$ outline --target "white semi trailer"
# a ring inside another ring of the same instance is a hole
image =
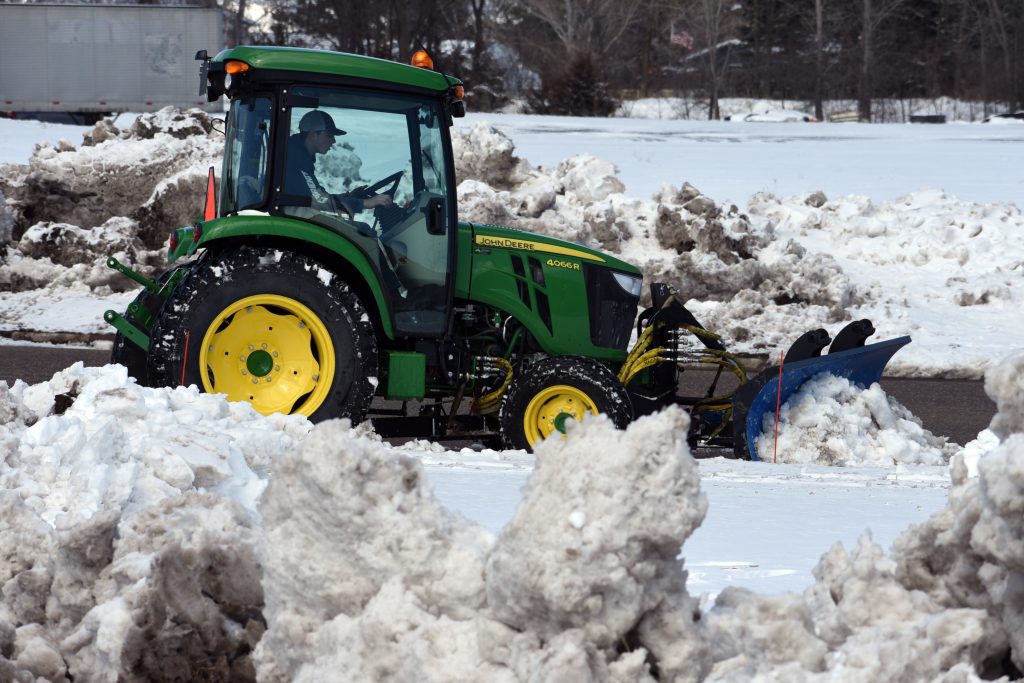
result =
[[[63,111],[88,124],[109,113],[152,111],[168,105],[218,110],[220,105],[198,95],[198,64],[193,60],[197,50],[204,49],[215,55],[224,44],[222,10],[187,6],[15,4],[0,4],[0,114],[14,119]]]

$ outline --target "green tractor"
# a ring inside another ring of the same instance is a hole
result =
[[[873,329],[866,320],[848,325],[833,343],[822,329],[804,335],[792,347],[782,368],[748,379],[743,364],[690,314],[670,286],[652,284],[652,306],[637,316],[643,278],[638,268],[597,250],[520,230],[458,221],[450,125],[465,113],[462,83],[434,69],[423,52],[409,65],[344,53],[273,47],[235,47],[210,58],[199,52],[201,88],[212,102],[225,94],[230,101],[218,203],[211,169],[204,219],[172,232],[168,257],[171,268],[154,282],[110,259],[108,263],[144,286],[124,315],[108,310],[104,318],[117,329],[113,357],[143,384],[154,386],[196,385],[203,391],[250,403],[259,413],[299,413],[315,421],[331,418],[370,419],[381,436],[477,441],[529,449],[573,420],[604,412],[618,426],[672,404],[684,405],[692,417],[689,438],[694,447],[728,447],[739,457],[758,458],[754,444],[764,414],[817,372],[833,372],[865,385],[877,380],[889,359],[908,337],[864,346]],[[695,397],[680,396],[680,372],[697,363],[717,370],[706,391]],[[734,392],[716,389],[723,370],[736,375]]]

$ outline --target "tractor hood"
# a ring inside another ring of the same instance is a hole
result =
[[[474,249],[485,248],[507,249],[531,253],[539,258],[554,259],[560,257],[576,262],[600,265],[630,275],[641,276],[641,271],[634,266],[600,251],[575,243],[514,228],[484,224],[471,224],[472,228]]]
[[[637,311],[642,282],[642,273],[630,264],[597,250],[573,243],[516,229],[480,224],[464,224],[462,229],[471,265],[467,270],[460,262],[460,270],[469,276],[463,279],[464,295],[470,300],[490,305],[512,316],[527,328],[542,350],[551,355],[583,355],[603,361],[622,361]]]

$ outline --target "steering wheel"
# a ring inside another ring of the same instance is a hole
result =
[[[384,193],[393,197],[397,190],[399,182],[404,174],[404,170],[391,174],[371,185],[356,189],[349,194],[351,196],[363,199],[379,194],[381,189],[389,185],[392,186]]]

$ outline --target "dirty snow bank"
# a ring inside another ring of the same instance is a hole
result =
[[[908,586],[924,592],[943,606],[983,610],[988,621],[1001,628],[1003,637],[1008,640],[1018,677],[1024,670],[1024,353],[1017,353],[986,375],[986,390],[997,404],[999,411],[991,425],[992,432],[999,438],[999,444],[979,459],[977,477],[971,477],[961,459],[954,460],[953,479],[949,508],[932,517],[928,522],[909,531],[894,547],[898,573]]]
[[[640,420],[624,432],[615,430],[605,418],[595,419],[565,442],[550,441],[537,451],[537,466],[524,492],[524,502],[497,540],[443,509],[434,499],[419,462],[390,454],[377,440],[330,423],[318,427],[301,453],[282,461],[264,497],[263,510],[268,539],[264,559],[268,630],[256,652],[261,680],[322,680],[329,675],[358,681],[394,677],[400,680],[522,680],[539,677],[551,680],[642,680],[647,656],[678,680],[696,680],[706,659],[694,617],[696,607],[685,591],[685,574],[676,559],[682,542],[703,519],[706,503],[699,493],[696,469],[685,448],[685,417],[677,410]]]
[[[235,404],[188,389],[145,389],[137,386],[120,366],[86,369],[77,364],[39,385],[0,383],[0,549],[0,587],[0,680],[116,680],[128,675],[149,680],[190,680],[203,672],[217,678],[253,679],[248,653],[262,634],[262,591],[252,551],[260,522],[254,504],[266,482],[272,462],[303,438],[310,425],[302,417],[262,417],[245,404]]]
[[[851,552],[837,544],[823,556],[815,571],[816,583],[801,596],[766,598],[741,590],[723,590],[706,621],[717,659],[710,680],[749,680],[756,677],[802,680],[977,680],[976,676],[1020,678],[1024,669],[1024,372],[1024,354],[1016,354],[988,373],[985,387],[1000,409],[992,425],[1001,442],[978,460],[978,476],[970,478],[961,454],[954,457],[949,505],[924,524],[911,526],[894,544],[889,557],[866,534]]]
[[[992,428],[1000,443],[978,460],[978,477],[970,478],[959,454],[953,459],[950,506],[902,537],[888,556],[867,535],[850,551],[837,544],[823,556],[805,595],[763,596],[727,588],[703,614],[687,592],[681,545],[703,521],[708,506],[684,440],[687,417],[676,409],[643,418],[620,432],[601,417],[570,428],[569,438],[542,443],[515,518],[495,537],[439,505],[420,462],[398,454],[368,430],[330,421],[314,428],[302,417],[260,416],[248,407],[186,389],[140,389],[117,366],[89,370],[76,365],[38,386],[0,384],[0,548],[0,678],[186,680],[202,671],[240,680],[406,679],[429,680],[650,680],[655,667],[661,680],[749,680],[756,677],[813,680],[974,680],[975,674],[1020,676],[1024,647],[1024,363],[1023,353],[989,373],[987,387],[1001,410]]]
[[[76,365],[37,386],[0,384],[0,482],[0,588],[0,678],[7,680],[193,680],[199,676],[238,680],[275,680],[323,680],[325,676],[357,679],[516,680],[533,676],[639,680],[651,661],[692,681],[708,664],[678,555],[683,541],[701,522],[707,505],[698,490],[698,474],[685,446],[686,417],[678,410],[640,420],[626,433],[599,417],[564,442],[553,441],[542,448],[520,512],[497,539],[440,506],[418,461],[396,454],[369,431],[335,421],[312,428],[303,417],[259,416],[248,406],[186,389],[146,389],[133,384],[119,366],[88,370]]]
[[[72,281],[81,281],[101,294],[136,288],[134,283],[106,268],[103,260],[109,255],[149,273],[164,266],[163,247],[170,229],[189,223],[200,210],[208,166],[219,166],[223,138],[211,135],[213,119],[200,110],[180,111],[167,107],[155,113],[141,115],[124,131],[104,119],[85,135],[84,143],[78,148],[63,140],[54,145],[38,145],[27,165],[0,165],[0,190],[6,198],[5,215],[0,212],[0,247],[10,241],[0,260],[0,290],[64,289]]]

